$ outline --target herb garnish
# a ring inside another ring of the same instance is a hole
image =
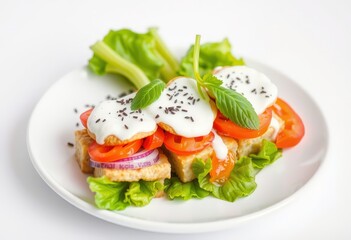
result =
[[[216,106],[224,116],[229,118],[233,122],[242,127],[250,129],[259,129],[259,121],[258,117],[251,104],[247,99],[238,93],[229,89],[225,88],[221,86],[222,82],[215,76],[211,74],[206,74],[202,79],[201,77],[198,68],[200,49],[200,35],[196,35],[195,46],[194,44],[193,66],[195,78],[197,82],[198,91],[203,98],[208,101],[209,98],[205,91],[202,90],[202,87],[207,89],[210,95],[216,99]]]
[[[131,107],[132,110],[135,110],[144,108],[148,106],[157,100],[160,96],[166,85],[162,80],[158,79],[156,79],[151,82],[140,89],[139,90],[135,96],[132,102]]]

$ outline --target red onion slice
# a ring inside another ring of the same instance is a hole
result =
[[[155,151],[157,151],[158,154],[158,150],[156,149],[152,149],[154,150],[145,150],[138,152],[133,155],[126,158],[121,159],[117,160],[119,162],[132,161],[136,160],[141,159],[148,156],[154,152]]]
[[[90,159],[90,166],[96,168],[121,169],[119,170],[134,169],[138,169],[151,166],[159,161],[159,151],[156,149],[153,150],[147,151],[143,151],[141,152],[124,159],[119,160],[114,162],[99,162],[95,161],[92,159]],[[128,159],[130,160],[125,160]]]

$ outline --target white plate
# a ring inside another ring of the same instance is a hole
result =
[[[279,89],[279,95],[292,105],[301,116],[305,124],[306,134],[299,146],[283,152],[283,157],[271,166],[267,167],[256,176],[257,190],[250,196],[231,203],[209,197],[202,200],[176,201],[171,201],[164,198],[154,200],[147,206],[142,208],[130,207],[123,211],[116,212],[96,209],[93,194],[89,191],[86,181],[87,176],[81,173],[74,157],[74,148],[68,146],[67,142],[74,142],[74,131],[82,127],[75,126],[79,119],[79,114],[74,112],[75,107],[80,112],[86,109],[85,104],[96,104],[108,95],[117,96],[122,92],[131,89],[130,85],[125,81],[115,81],[115,76],[106,76],[102,77],[93,75],[85,68],[74,71],[68,74],[55,83],[46,93],[39,102],[33,112],[28,126],[27,141],[29,153],[33,164],[40,175],[49,186],[62,197],[75,206],[90,214],[110,222],[133,228],[159,232],[186,233],[211,231],[228,228],[236,224],[265,214],[284,205],[315,175],[322,163],[327,150],[328,138],[326,123],[318,107],[314,102],[298,85],[282,74],[264,65],[250,61],[248,65],[254,67],[269,76]]]

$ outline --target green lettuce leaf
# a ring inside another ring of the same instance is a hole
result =
[[[201,188],[200,188],[199,184],[197,181],[193,181],[186,183],[181,182],[178,177],[173,177],[170,179],[166,179],[165,182],[165,191],[167,195],[170,199],[175,199],[188,200],[192,198],[203,198],[209,195],[211,193]]]
[[[274,143],[267,140],[263,140],[262,146],[258,154],[250,154],[250,158],[252,159],[252,163],[255,168],[257,168],[261,169],[268,165],[269,165],[276,161],[276,160],[282,156],[282,150],[277,148],[277,147]]]
[[[102,209],[113,210],[122,210],[131,205],[140,207],[149,204],[152,199],[159,191],[163,189],[163,184],[158,181],[146,182],[148,181],[128,182],[113,182],[105,177],[96,178],[92,177],[88,177],[87,180],[90,190],[95,193],[95,202],[98,208]]]
[[[89,67],[95,74],[116,73],[121,74],[131,81],[138,89],[149,83],[149,81],[157,78],[161,78],[167,81],[176,76],[176,71],[177,63],[168,49],[162,41],[157,33],[156,29],[152,28],[146,33],[140,34],[127,29],[122,29],[116,31],[112,30],[102,39],[104,40],[96,42],[91,48],[94,53],[93,57],[89,60]]]
[[[210,178],[208,173],[210,172],[212,166],[211,159],[205,161],[201,159],[196,159],[193,164],[193,171],[197,178],[201,188],[211,192],[212,195],[217,198],[228,201],[233,202],[240,197],[244,197],[250,195],[256,188],[255,175],[255,171],[252,165],[251,159],[248,157],[241,157],[237,162],[234,168],[226,182],[222,185],[214,184],[210,182]]]
[[[213,71],[213,69],[219,66],[226,66],[245,65],[244,61],[241,57],[240,59],[234,57],[231,51],[231,45],[228,39],[224,39],[223,41],[219,42],[208,43],[202,44],[200,48],[199,71],[201,76],[204,76],[205,74]],[[193,77],[194,79],[193,62],[193,58],[194,46],[191,46],[186,55],[182,58],[179,71],[178,72],[179,75]]]

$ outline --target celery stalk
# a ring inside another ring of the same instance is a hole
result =
[[[141,69],[132,63],[126,60],[110,48],[107,44],[102,41],[99,41],[92,46],[91,47],[92,51],[100,58],[107,62],[107,66],[106,69],[108,72],[112,72],[120,74],[124,76],[130,80],[134,84],[137,89],[139,89],[151,82]]]

